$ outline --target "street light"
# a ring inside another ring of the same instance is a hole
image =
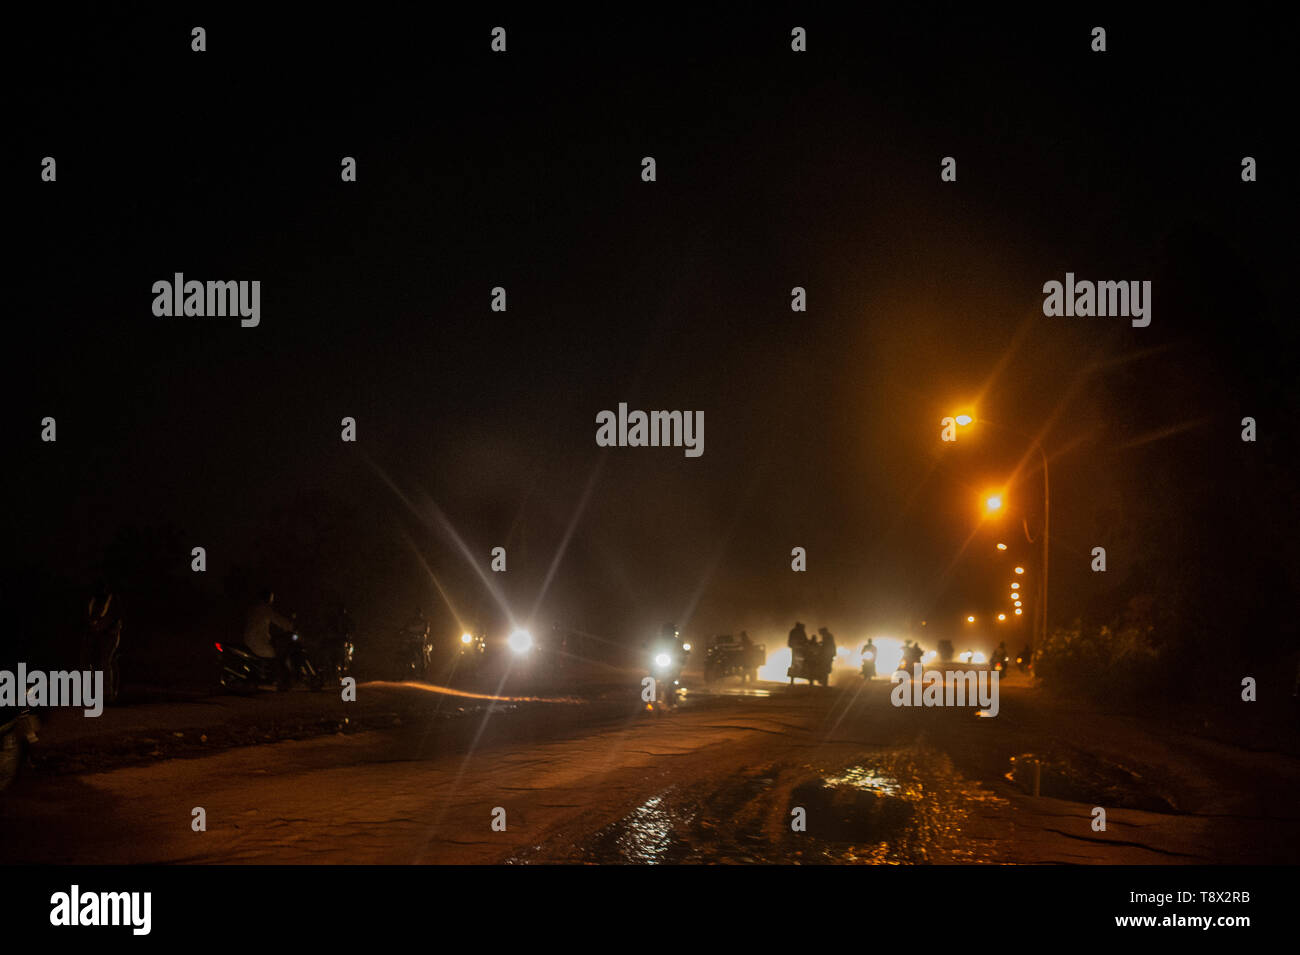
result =
[[[966,619],[968,623],[973,623],[975,622],[975,618],[973,615],[969,615]]]
[[[1018,590],[1020,586],[1019,583],[1012,583],[1011,585],[1011,589],[1014,590]]]
[[[1003,506],[1003,497],[999,494],[991,494],[986,500],[985,505],[987,510],[991,513],[1001,510]]]
[[[1000,621],[1005,621],[1006,619],[1006,614],[1004,613],[999,613],[997,619]]]
[[[1017,574],[1024,574],[1024,567],[1018,566],[1013,570]]]
[[[1040,642],[1044,642],[1047,634],[1048,578],[1050,547],[1050,488],[1048,459],[1045,450],[1037,437],[982,419],[983,423],[994,427],[1013,435],[1029,440],[1040,456],[1043,472],[1044,509],[1042,538],[1043,542],[1042,565],[1040,584],[1040,604],[1037,612],[1041,621],[1040,629]],[[973,424],[973,415],[964,413],[954,417],[958,424],[964,427]],[[1006,550],[1006,545],[998,543],[998,550]],[[1028,528],[1026,524],[1025,533],[1028,538]]]

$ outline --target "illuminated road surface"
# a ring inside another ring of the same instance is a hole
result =
[[[1047,705],[1041,691],[1005,685],[997,719],[977,719],[971,710],[894,708],[883,680],[866,689],[852,677],[836,688],[722,685],[718,694],[692,694],[674,711],[645,712],[631,688],[576,702],[572,695],[546,696],[553,702],[494,704],[451,720],[422,716],[418,699],[386,728],[234,748],[194,758],[169,758],[99,773],[32,774],[0,799],[0,861],[109,863],[998,862],[1097,863],[1296,862],[1300,851],[1300,765],[1294,758],[1161,731],[1132,719],[1089,717]],[[1023,756],[1032,751],[1044,762],[1043,795],[1034,799]],[[363,686],[361,692],[427,698],[425,688]],[[1107,831],[1092,829],[1093,806],[1106,808]],[[192,831],[193,808],[205,810],[207,831]],[[802,809],[807,831],[791,831],[794,809]],[[1008,779],[1014,755],[1023,767]]]

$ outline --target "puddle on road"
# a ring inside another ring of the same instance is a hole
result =
[[[874,754],[871,761],[836,765],[832,768],[767,766],[750,768],[703,786],[674,787],[655,794],[616,821],[568,846],[538,846],[511,861],[580,862],[603,864],[822,864],[845,863],[874,864],[961,863],[991,861],[981,842],[966,837],[963,830],[972,811],[982,805],[1006,803],[956,771],[946,756],[925,749]],[[805,810],[806,832],[792,832],[790,811],[797,806]]]
[[[683,818],[669,808],[668,793],[662,793],[647,800],[622,819],[598,831],[595,836],[581,851],[582,861],[606,864],[660,864],[689,861],[690,845],[677,837],[677,833],[688,829],[691,821],[689,816]]]
[[[1175,798],[1153,779],[1145,776],[1135,769],[1092,754],[1069,750],[1063,747],[1050,747],[1035,753],[1024,753],[1010,757],[1010,769],[1003,777],[1026,793],[1033,793],[1036,763],[1038,764],[1039,792],[1041,796],[1089,804],[1165,813],[1179,813]]]
[[[979,844],[963,836],[965,825],[973,810],[981,804],[1002,802],[997,797],[956,771],[946,755],[921,749],[913,752],[884,752],[870,762],[861,763],[802,782],[791,791],[791,803],[806,808],[809,849],[803,850],[799,861],[892,864],[988,862]]]
[[[773,695],[770,689],[751,687],[722,687],[703,691],[712,695],[757,698],[769,698]]]
[[[877,775],[871,768],[864,766],[854,766],[837,776],[829,776],[824,779],[825,785],[832,788],[848,786],[870,791],[889,796],[896,796],[900,794],[901,788],[899,782],[894,778]]]

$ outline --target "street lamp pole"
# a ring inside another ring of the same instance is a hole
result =
[[[1042,647],[1046,640],[1047,632],[1048,588],[1050,544],[1050,483],[1048,459],[1045,450],[1038,438],[984,419],[979,419],[984,423],[1011,434],[1030,440],[1039,454],[1043,472],[1044,506],[1042,569],[1042,578],[1039,588],[1039,597],[1036,608],[1036,619],[1040,622],[1036,628],[1038,632],[1036,651]],[[975,419],[969,415],[960,415],[955,420],[963,427],[973,423]],[[1026,537],[1028,532],[1026,525]]]
[[[1036,650],[1041,650],[1046,640],[1047,630],[1048,588],[1050,525],[1050,490],[1048,460],[1044,449],[1038,439],[1034,438],[1034,444],[1039,452],[1043,470],[1044,508],[1043,545],[1041,591],[1039,612],[1041,616],[1041,635]]]

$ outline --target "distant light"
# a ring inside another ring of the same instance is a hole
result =
[[[670,656],[666,653],[660,653],[655,658],[656,665],[662,668],[668,667],[671,662]]]
[[[997,619],[1000,621],[1005,621],[1006,617],[1005,613],[999,613]]]
[[[683,643],[682,647],[684,651],[689,652],[692,648],[691,643]]]
[[[1024,567],[1017,566],[1013,571],[1017,574],[1024,574]]]
[[[1003,505],[1002,497],[999,495],[990,495],[986,501],[986,508],[990,511],[996,511],[1001,509]]]
[[[1013,611],[1017,615],[1021,615],[1023,611],[1021,611],[1023,610],[1018,608]]]
[[[1023,602],[1019,600],[1015,600],[1013,606],[1017,607],[1021,607]]]
[[[972,623],[975,622],[975,618],[973,615],[969,615],[966,619],[968,623]]]
[[[469,644],[473,642],[473,637],[468,633],[463,633],[460,639],[463,644]]]
[[[970,425],[973,419],[969,414],[962,414],[955,417],[955,420],[957,424],[964,427]]]
[[[1019,583],[1014,583],[1014,582],[1010,585],[1012,590],[1018,590],[1020,586]]]
[[[1003,543],[998,543],[996,546],[998,550],[1003,551],[1007,550],[1007,546]]]
[[[531,635],[527,630],[520,629],[512,632],[508,638],[508,644],[513,651],[518,654],[523,654],[528,652],[533,646],[533,639]]]

